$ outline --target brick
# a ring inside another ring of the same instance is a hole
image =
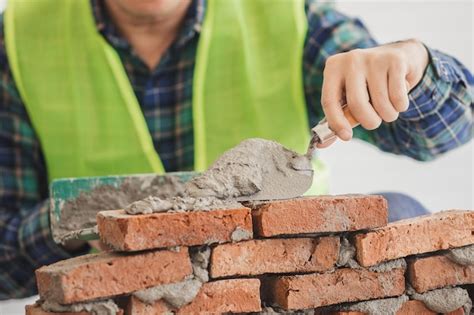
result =
[[[306,233],[334,232],[351,231],[373,228],[383,226],[387,224],[388,217],[387,204],[386,200],[381,196],[347,195],[329,196],[305,197],[288,200],[273,201],[256,207],[253,216],[256,234],[262,237],[269,237],[279,235],[286,235]]]
[[[130,251],[177,246],[191,246],[212,243],[232,242],[232,234],[236,229],[246,231],[249,239],[252,238],[252,219],[249,208],[239,208],[241,209],[163,213],[157,213],[141,215],[127,215],[123,210],[101,211],[97,217],[98,228],[101,240],[116,250],[123,251]]]
[[[371,266],[381,262],[411,255],[430,252],[468,245],[474,244],[474,211],[451,210],[391,223],[386,226],[364,234],[359,234],[355,236],[355,244],[357,251],[357,260],[363,266]]]
[[[186,305],[175,311],[178,314],[205,314],[238,313],[257,312],[261,310],[260,291],[260,280],[256,279],[228,279],[224,280],[215,281],[204,284],[197,296],[190,304]],[[152,305],[148,305],[133,297],[129,301],[129,315],[154,315],[163,314],[172,310],[164,301],[158,301]]]
[[[413,259],[408,261],[408,280],[417,292],[422,293],[431,290],[448,286],[453,286],[474,283],[474,266],[463,266],[452,261],[444,255],[438,255],[429,257]]]
[[[32,305],[26,305],[25,308],[25,314],[28,315],[95,315],[90,312],[84,312],[86,311],[80,312],[51,312],[45,311],[42,309],[40,305],[36,304]],[[123,310],[119,310],[119,312],[115,315],[124,315]]]
[[[415,300],[412,300],[405,302],[395,315],[437,315],[437,313],[432,311],[426,307],[424,303],[420,301]],[[446,315],[464,315],[464,311],[463,308],[460,308],[456,310],[445,314]]]
[[[365,269],[356,269],[344,268],[336,270],[332,273],[299,275],[295,276],[281,276],[271,279],[265,283],[265,289],[270,295],[270,302],[276,303],[286,310],[295,310],[300,309],[313,308],[347,302],[352,302],[401,295],[405,289],[404,269],[401,268],[379,273],[370,271]]]
[[[128,293],[141,289],[157,285],[181,281],[188,275],[192,274],[192,269],[187,248],[183,247],[178,251],[165,250],[146,252],[133,255],[129,254],[107,253],[92,254],[73,258],[42,267],[36,271],[36,275],[39,294],[42,299],[63,304],[67,304]]]
[[[333,268],[338,258],[339,250],[339,237],[322,237],[320,238],[267,239],[261,240],[253,240],[231,244],[225,244],[215,247],[212,252],[210,273],[213,278],[233,276],[258,275],[268,273],[314,272],[319,272],[328,270]]]
[[[396,315],[436,315],[439,313],[436,313],[427,308],[423,302],[415,300],[411,300],[405,302],[402,306],[397,312]],[[367,313],[354,311],[331,311],[329,312],[321,312],[317,314],[319,315],[368,315]],[[464,311],[462,307],[456,310],[445,314],[446,315],[464,315]]]

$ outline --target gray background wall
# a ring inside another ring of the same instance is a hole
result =
[[[433,211],[453,208],[474,209],[473,184],[473,160],[474,147],[472,143],[453,151],[433,162],[421,163],[402,157],[381,153],[377,149],[359,141],[353,141],[349,143],[337,143],[321,153],[331,168],[331,183],[332,193],[365,193],[379,191],[400,191],[413,195]],[[338,1],[338,8],[346,14],[359,17],[363,20],[377,40],[382,43],[408,38],[419,38],[428,45],[449,53],[463,62],[472,72],[473,66],[473,1],[467,1],[356,1]],[[24,305],[34,302],[35,297],[27,299],[0,303],[0,315],[24,314]],[[6,0],[0,0],[0,7],[4,6]]]

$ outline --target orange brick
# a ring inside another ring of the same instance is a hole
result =
[[[312,272],[326,271],[334,267],[338,258],[339,250],[339,237],[322,237],[320,238],[269,239],[261,240],[253,240],[231,244],[225,244],[215,247],[212,252],[210,273],[213,278],[232,276],[253,275],[257,275],[269,273]]]
[[[274,201],[258,206],[253,213],[254,222],[257,235],[264,237],[269,237],[278,235],[308,233],[352,231],[362,229],[373,228],[386,225],[388,216],[386,200],[381,196],[347,195],[329,196],[308,197],[286,200]]]
[[[405,302],[395,315],[437,315],[437,313],[432,311],[426,307],[424,303],[420,301],[415,300],[412,300]],[[464,312],[463,308],[460,308],[456,310],[445,314],[446,315],[464,315]]]
[[[261,310],[260,291],[260,280],[256,279],[229,279],[205,283],[196,297],[190,304],[186,305],[175,311],[178,314],[212,314],[257,312]],[[136,298],[132,297],[128,308],[130,315],[156,315],[163,314],[171,310],[164,301],[159,301],[151,305],[147,305]]]
[[[405,289],[404,269],[393,269],[389,271],[377,273],[362,269],[356,269],[345,268],[336,270],[332,273],[299,275],[295,276],[283,276],[275,277],[267,282],[265,285],[266,290],[270,293],[271,302],[276,303],[286,310],[295,310],[300,309],[313,308],[347,302],[352,302],[401,295]]]
[[[191,246],[212,243],[220,243],[232,241],[232,233],[237,230],[247,232],[249,240],[252,236],[252,217],[248,208],[235,209],[206,211],[158,213],[139,215],[128,215],[122,210],[104,211],[99,213],[97,217],[98,228],[101,240],[116,250],[123,251],[130,251],[177,246]]]
[[[132,292],[152,286],[180,281],[192,273],[192,269],[187,248],[183,247],[178,251],[165,250],[148,252],[132,255],[128,254],[106,253],[92,254],[73,258],[42,267],[36,271],[36,275],[39,294],[42,299],[64,304],[68,304],[88,300],[113,296]]]
[[[172,308],[164,301],[160,300],[152,304],[148,304],[140,300],[134,296],[130,296],[128,304],[126,310],[127,310],[126,315],[163,315],[172,313]]]
[[[422,293],[431,290],[448,286],[453,286],[474,283],[474,266],[463,266],[452,261],[444,255],[438,255],[429,257],[413,259],[408,261],[408,280],[417,292]]]
[[[355,238],[355,244],[357,251],[357,260],[363,266],[371,266],[381,262],[411,255],[429,252],[474,244],[474,211],[470,211],[452,210],[400,221],[389,224],[386,226],[364,234],[358,234]]]
[[[25,314],[28,315],[94,315],[90,312],[59,312],[52,312],[44,311],[41,307],[40,305],[36,304],[32,305],[26,305],[25,308]],[[119,310],[119,312],[115,315],[123,315],[123,310]]]
[[[423,302],[415,300],[411,300],[405,302],[402,306],[397,312],[396,315],[436,315],[438,314],[427,308]],[[367,313],[360,312],[354,311],[335,311],[331,312],[322,312],[317,315],[367,315]],[[447,313],[444,315],[464,315],[464,311],[462,307],[452,312]]]

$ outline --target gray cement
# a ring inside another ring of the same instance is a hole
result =
[[[231,236],[231,240],[234,242],[238,242],[243,240],[247,240],[252,238],[252,232],[250,232],[247,230],[242,229],[241,227],[237,227],[232,233]]]
[[[341,308],[342,311],[355,311],[364,313],[370,315],[395,315],[405,302],[409,300],[408,296],[402,295],[403,296],[393,298],[379,299],[360,302],[347,306]]]
[[[96,301],[85,303],[78,303],[67,305],[60,304],[48,301],[42,301],[41,308],[45,311],[62,313],[63,312],[79,312],[83,311],[92,313],[94,315],[116,315],[119,310],[118,306],[111,300],[107,300],[103,301]]]
[[[208,268],[210,256],[210,247],[201,247],[191,254],[191,258],[193,270],[193,275],[180,282],[156,286],[135,292],[132,294],[145,303],[151,304],[161,299],[163,300],[175,308],[179,308],[191,302],[195,298],[203,284],[204,283],[209,281]]]
[[[279,199],[301,196],[311,186],[313,173],[312,166],[310,159],[287,149],[275,142],[262,139],[248,139],[226,152],[212,164],[207,171],[185,183],[182,195],[165,199],[153,197],[135,202],[124,209],[129,214],[138,214],[168,211],[181,211],[223,209],[241,206],[237,201]]]
[[[469,266],[474,265],[474,245],[470,245],[468,246],[462,247],[449,250],[447,254],[446,255],[450,260],[461,265]]]
[[[421,294],[416,292],[413,288],[408,288],[407,293],[414,299],[421,301],[431,310],[437,313],[448,313],[457,309],[463,307],[465,311],[465,314],[470,314],[472,306],[472,302],[468,294],[467,290],[457,287],[452,288],[445,288],[429,291]]]
[[[310,186],[312,182],[312,167],[310,159],[304,156],[285,148],[277,142],[255,138],[243,141],[235,147],[227,151],[204,173],[186,184],[186,192],[193,197],[216,197],[220,199],[238,198],[249,199],[245,197],[251,196],[253,200],[279,199],[286,195],[298,196],[305,192]],[[257,195],[263,198],[256,197]]]
[[[175,196],[182,196],[184,189],[184,183],[176,176],[137,176],[126,178],[119,186],[105,185],[99,186],[88,192],[82,192],[74,199],[63,201],[61,216],[59,222],[53,217],[51,221],[52,226],[55,236],[60,236],[62,243],[69,239],[73,239],[80,235],[82,230],[96,228],[96,214],[100,211],[122,209],[135,201],[143,199],[149,196],[153,196],[157,198],[169,198]]]

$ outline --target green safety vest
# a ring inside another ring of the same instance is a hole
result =
[[[156,151],[140,107],[119,57],[116,52],[97,31],[89,0],[10,0],[5,13],[5,38],[8,57],[15,81],[35,130],[40,140],[45,157],[50,181],[57,178],[145,173],[164,173],[164,169]],[[302,54],[307,25],[304,8],[304,0],[275,1],[270,4],[265,0],[209,0],[198,46],[193,83],[193,118],[196,172],[204,170],[222,153],[247,138],[258,137],[278,141],[285,146],[301,153],[305,151],[309,140],[309,129],[302,83]],[[312,192],[323,193],[327,191],[325,181],[327,174],[321,163],[317,162],[316,177],[317,185]]]

